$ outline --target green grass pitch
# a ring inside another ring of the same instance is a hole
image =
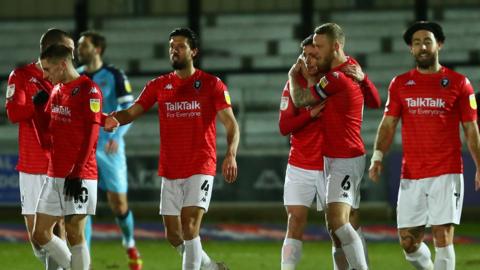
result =
[[[262,270],[279,269],[281,242],[247,242],[217,241],[204,241],[204,248],[210,256],[216,260],[226,262],[232,270]],[[181,257],[164,241],[138,241],[137,243],[143,257],[145,270],[176,270],[181,269]],[[30,270],[35,269],[42,269],[41,264],[34,258],[29,243],[13,243],[1,242],[0,247],[0,269]],[[370,269],[404,270],[413,269],[404,259],[401,249],[397,243],[378,243],[372,242],[368,244],[370,257]],[[128,269],[125,253],[119,241],[95,241],[92,247],[93,270]],[[333,269],[330,255],[331,245],[326,242],[305,242],[302,260],[297,269]],[[480,269],[480,244],[471,244],[465,245],[457,244],[455,247],[456,251],[457,265],[457,270],[469,270]]]

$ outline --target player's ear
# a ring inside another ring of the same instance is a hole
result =
[[[440,51],[443,47],[443,42],[439,42],[437,43],[438,45],[438,50]]]
[[[66,70],[68,66],[68,61],[70,60],[66,59],[62,59],[64,60],[61,60],[61,65],[63,70]]]
[[[192,58],[195,58],[197,56],[198,52],[198,48],[196,48],[190,51],[192,51]]]
[[[340,51],[340,50],[342,47],[341,43],[337,40],[334,42],[334,47],[335,51],[338,51],[336,52]]]

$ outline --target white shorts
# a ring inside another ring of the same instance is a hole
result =
[[[43,174],[30,174],[22,172],[19,172],[19,184],[21,200],[22,215],[35,215],[35,210],[41,190],[43,184],[47,176]]]
[[[55,178],[47,177],[42,187],[38,202],[36,209],[36,212],[46,214],[53,216],[66,216],[76,214],[82,214],[95,215],[97,199],[97,181],[85,179],[82,182],[82,192],[77,201],[69,197],[67,201],[64,192],[64,188],[65,178]]]
[[[160,215],[166,215],[179,216],[183,207],[196,206],[202,208],[207,212],[209,207],[213,186],[213,176],[209,175],[197,174],[199,175],[193,175],[187,178],[173,180],[162,177],[162,182],[160,198]]]
[[[284,188],[284,206],[293,205],[302,205],[309,208],[312,204],[316,197],[317,209],[318,211],[322,211],[325,207],[325,180],[323,171],[317,170],[311,170],[303,169],[289,164],[287,165]]]
[[[326,188],[327,192],[326,198],[327,204],[335,202],[340,202],[349,204],[353,209],[358,209],[360,204],[360,186],[365,169],[365,155],[352,158],[330,158],[326,157],[324,158],[325,162]]]
[[[451,223],[459,225],[463,203],[464,191],[463,174],[446,174],[435,177],[411,180],[407,179],[401,179],[398,196],[397,207],[397,228],[408,228],[420,226],[426,226],[447,224]]]

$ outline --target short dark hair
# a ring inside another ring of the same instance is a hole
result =
[[[80,37],[85,37],[90,38],[91,41],[95,48],[100,48],[101,50],[100,55],[103,55],[105,51],[107,46],[106,41],[106,37],[101,34],[95,31],[91,30],[89,31],[81,32]]]
[[[420,30],[425,30],[433,33],[434,36],[437,42],[444,43],[445,39],[445,36],[443,32],[442,28],[438,23],[427,21],[418,21],[414,23],[404,32],[403,37],[404,40],[407,45],[411,45],[412,43],[412,38],[414,33]]]
[[[43,34],[40,40],[40,51],[41,53],[45,51],[46,49],[52,45],[60,43],[66,38],[70,38],[71,40],[71,36],[66,32],[62,30],[55,28],[50,28]]]
[[[315,29],[315,34],[321,35],[322,34],[327,35],[331,40],[336,41],[337,41],[342,44],[345,44],[345,35],[342,29],[338,24],[332,23],[325,23]]]
[[[188,42],[189,45],[191,49],[197,49],[198,47],[198,40],[197,36],[194,31],[189,28],[176,28],[170,33],[169,38],[170,39],[175,36],[182,36],[187,38]]]
[[[47,49],[41,53],[40,58],[41,59],[51,60],[55,60],[72,59],[72,49],[61,44],[54,44],[50,46]]]
[[[300,47],[303,48],[306,46],[311,45],[313,45],[313,34],[310,35],[301,42]]]

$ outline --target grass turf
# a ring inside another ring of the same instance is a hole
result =
[[[258,242],[244,241],[240,242],[222,241],[204,241],[204,248],[209,255],[216,260],[226,262],[232,270],[262,270],[279,269],[281,242]],[[138,241],[137,244],[143,257],[145,270],[176,270],[181,269],[181,257],[164,241]],[[405,260],[398,243],[380,243],[372,242],[368,244],[370,259],[370,269],[402,270],[413,269]],[[29,243],[13,243],[1,242],[0,247],[0,269],[12,269],[21,270],[42,269],[41,264],[34,258]],[[92,247],[93,270],[116,269],[128,269],[125,252],[118,241],[95,241]],[[330,244],[326,242],[305,242],[302,260],[296,269],[332,269],[330,250]],[[459,245],[455,245],[458,270],[467,270],[480,269],[479,244]]]

